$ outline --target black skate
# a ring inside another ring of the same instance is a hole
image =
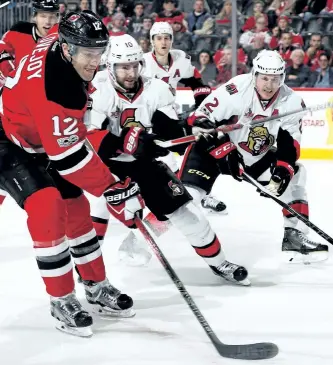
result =
[[[225,204],[212,196],[208,195],[207,195],[201,200],[201,204],[203,208],[208,210],[213,213],[223,214],[227,214],[227,208]]]
[[[318,243],[312,241],[307,238],[305,234],[300,231],[296,229],[287,227],[285,230],[284,236],[282,244],[282,251],[285,258],[289,263],[307,263],[323,261],[328,258],[328,246]]]
[[[103,281],[98,283],[89,281],[83,281],[84,286],[85,288],[86,298],[89,304],[91,304],[93,312],[103,316],[119,317],[126,318],[135,316],[135,311],[133,309],[133,299],[125,294],[123,294],[109,283],[108,278]]]
[[[56,320],[56,328],[66,333],[77,336],[82,337],[91,337],[93,334],[91,327],[93,323],[92,317],[90,315],[87,311],[83,310],[82,306],[76,297],[75,292],[62,297],[51,297],[51,314]]]
[[[215,274],[223,278],[228,281],[242,285],[247,286],[251,284],[250,280],[247,278],[248,274],[247,269],[242,266],[228,262],[226,259],[222,264],[216,267],[212,266],[210,266],[210,267],[214,273]]]

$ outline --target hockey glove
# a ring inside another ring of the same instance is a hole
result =
[[[294,168],[286,162],[282,161],[277,161],[276,165],[273,170],[271,178],[266,188],[270,191],[269,192],[273,194],[273,195],[280,196],[284,193],[288,186],[294,174]]]
[[[142,212],[145,206],[144,200],[141,196],[138,184],[134,182],[133,183],[129,177],[123,182],[119,181],[110,186],[104,193],[108,206],[108,210],[113,216],[124,224],[129,228],[136,228],[134,221],[137,212],[141,218],[142,216]]]
[[[146,159],[153,159],[159,157],[166,156],[169,152],[168,150],[158,146],[155,144],[154,140],[158,140],[158,138],[155,134],[151,133],[147,133],[143,128],[137,127],[124,127],[121,133],[122,145],[121,151],[125,153],[133,156],[137,159],[145,158]]]
[[[193,94],[195,101],[195,105],[197,109],[203,101],[211,92],[211,88],[208,86],[201,86],[203,87],[199,87],[193,90]]]
[[[216,159],[221,171],[224,171],[223,164],[227,163],[227,167],[231,176],[238,181],[242,181],[242,174],[245,168],[244,162],[241,154],[237,150],[236,146],[231,142],[228,135],[224,135],[223,137],[217,139],[219,143],[218,147],[215,147],[208,150],[209,154]]]

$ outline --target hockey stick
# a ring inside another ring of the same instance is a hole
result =
[[[268,196],[277,203],[285,209],[292,215],[297,218],[328,242],[333,245],[333,238],[331,237],[323,231],[313,223],[306,218],[304,216],[297,212],[286,203],[274,195],[269,192],[266,188],[259,183],[253,178],[249,175],[247,173],[243,172],[243,176],[245,176],[246,180],[253,185],[261,192]]]
[[[274,343],[258,343],[242,345],[230,345],[222,343],[218,338],[202,314],[199,309],[172,267],[171,266],[162,252],[144,225],[141,219],[138,216],[135,220],[136,225],[143,235],[151,248],[169,276],[192,311],[210,339],[217,351],[222,357],[247,360],[258,360],[271,358],[277,356],[279,349]]]
[[[309,112],[312,112],[328,108],[333,108],[333,103],[329,102],[321,104],[304,108],[298,109],[280,114],[275,115],[268,117],[263,118],[256,120],[254,120],[247,124],[237,123],[231,125],[221,126],[216,128],[215,131],[226,133],[228,133],[238,129],[240,129],[244,126],[248,126],[252,127],[268,122],[274,121],[278,119],[284,118],[291,115]],[[198,137],[194,135],[190,135],[188,136],[179,138],[167,141],[163,141],[155,140],[155,143],[159,146],[163,148],[170,148],[170,147],[185,143],[191,143],[197,141]],[[214,130],[207,130],[208,134]]]

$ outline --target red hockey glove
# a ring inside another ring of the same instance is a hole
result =
[[[286,162],[282,161],[277,161],[276,165],[273,170],[271,178],[266,188],[270,191],[273,195],[280,196],[284,193],[288,186],[291,180],[294,175],[294,168]]]
[[[120,136],[123,145],[121,149],[123,153],[129,154],[133,156],[138,159],[141,158],[153,159],[159,157],[166,156],[169,152],[168,150],[158,146],[155,144],[154,140],[159,139],[156,135],[151,133],[147,133],[143,128],[137,127],[125,127],[122,131]]]
[[[108,209],[111,214],[125,225],[130,228],[136,228],[134,221],[135,217],[138,212],[142,218],[142,212],[145,206],[144,201],[140,194],[139,186],[134,182],[132,182],[130,178],[126,178],[124,182],[119,181],[109,187],[104,193],[104,195],[108,204]]]

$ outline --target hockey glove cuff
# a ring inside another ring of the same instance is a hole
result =
[[[291,165],[286,162],[282,161],[277,161],[276,165],[273,170],[271,178],[266,188],[270,191],[273,195],[280,196],[284,193],[288,186],[291,180],[294,175],[294,169]]]

